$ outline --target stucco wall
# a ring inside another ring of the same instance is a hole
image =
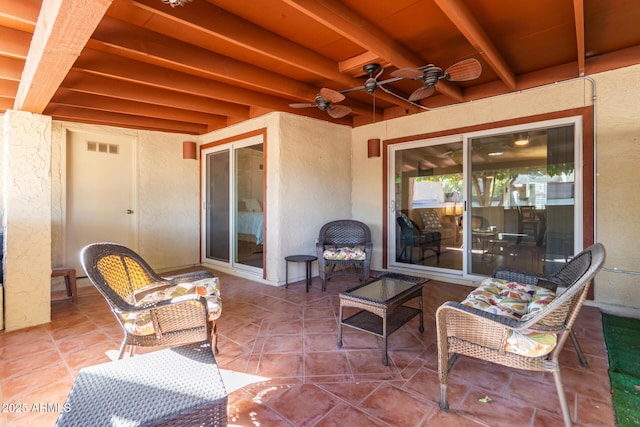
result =
[[[51,230],[51,171],[50,167],[51,151],[51,118],[25,112],[7,111],[4,116],[3,179],[4,183],[3,190],[4,206],[3,227],[5,231],[4,280],[4,326],[7,331],[45,323],[50,320]]]
[[[64,229],[65,225],[66,157],[67,130],[106,135],[124,135],[136,138],[136,152],[137,162],[134,212],[137,223],[137,251],[153,268],[160,272],[199,264],[199,161],[182,159],[182,141],[197,141],[197,137],[189,135],[125,129],[110,127],[62,122],[52,122],[52,260],[54,265],[64,264]],[[54,286],[61,286],[62,280],[54,280]]]
[[[607,247],[608,256],[604,271],[598,275],[594,302],[608,309],[622,313],[640,309],[640,289],[637,284],[638,275],[610,272],[614,268],[635,272],[640,270],[639,255],[635,248],[640,227],[636,212],[640,207],[640,196],[631,190],[640,175],[638,161],[640,153],[640,66],[633,66],[592,76],[596,86],[597,99],[595,105],[597,149],[597,198],[596,239]],[[353,129],[353,217],[365,217],[374,224],[374,242],[381,242],[382,218],[382,157],[371,159],[366,158],[366,145],[369,138],[390,139],[540,114],[591,105],[593,93],[591,83],[583,78],[572,81],[432,111]],[[379,267],[380,256],[373,260],[374,268]]]
[[[203,144],[236,136],[260,129],[267,129],[266,155],[267,161],[265,226],[267,230],[266,241],[266,283],[282,285],[285,279],[284,257],[293,254],[314,254],[317,235],[322,224],[331,220],[351,217],[351,179],[350,148],[351,128],[305,117],[283,113],[272,113],[202,136]],[[304,278],[304,264],[291,263],[289,271],[290,280],[295,281]]]

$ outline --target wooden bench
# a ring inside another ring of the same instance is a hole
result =
[[[66,286],[67,296],[70,297],[73,303],[77,303],[77,297],[76,274],[76,269],[69,267],[56,267],[52,269],[51,278],[60,277],[64,277]]]

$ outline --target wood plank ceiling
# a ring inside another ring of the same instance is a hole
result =
[[[506,93],[640,63],[640,3],[636,0],[393,0],[196,0],[174,8],[158,0],[1,0],[0,5],[0,114],[10,108],[48,115],[59,120],[194,134],[200,134],[273,111],[286,111],[352,126],[357,126],[439,107]],[[388,83],[372,95],[363,90],[348,92],[341,103],[352,111],[338,120],[317,108],[291,108],[290,103],[312,103],[322,87],[340,91],[362,86],[368,76],[363,70],[364,64],[379,63],[384,69],[378,81],[389,79],[396,69],[434,64],[444,69],[470,57],[479,61],[483,69],[479,78],[466,82],[438,81],[435,94],[414,105],[405,100],[422,82],[405,79]]]

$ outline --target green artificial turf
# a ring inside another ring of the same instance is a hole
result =
[[[617,423],[619,427],[640,426],[640,319],[627,318],[610,315],[602,313],[603,328],[609,361],[609,374]]]

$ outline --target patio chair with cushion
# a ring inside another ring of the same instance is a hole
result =
[[[132,356],[136,346],[149,347],[156,346],[179,345],[211,339],[212,347],[217,354],[217,342],[216,321],[222,312],[218,279],[206,270],[169,277],[160,277],[137,253],[126,247],[112,243],[95,243],[85,247],[81,254],[82,265],[89,279],[105,298],[124,332],[124,337],[120,349],[119,360],[123,357],[128,346]]]
[[[368,226],[360,221],[343,219],[330,222],[322,226],[316,246],[319,268],[319,274],[322,281],[322,291],[326,291],[326,281],[332,277],[341,274],[353,274],[359,277],[361,281],[365,281],[369,278],[372,252],[371,232]]]
[[[450,374],[460,355],[471,357],[509,367],[531,371],[552,372],[565,425],[571,426],[571,419],[559,367],[559,356],[566,340],[570,336],[573,325],[586,298],[590,282],[603,265],[605,258],[605,248],[600,244],[595,244],[578,254],[555,276],[538,280],[535,285],[528,282],[516,282],[513,277],[503,279],[494,277],[487,279],[461,303],[447,302],[440,306],[436,313],[439,376],[441,393],[440,409],[448,410],[447,386]],[[553,285],[542,287],[548,283],[564,285],[553,290]]]

